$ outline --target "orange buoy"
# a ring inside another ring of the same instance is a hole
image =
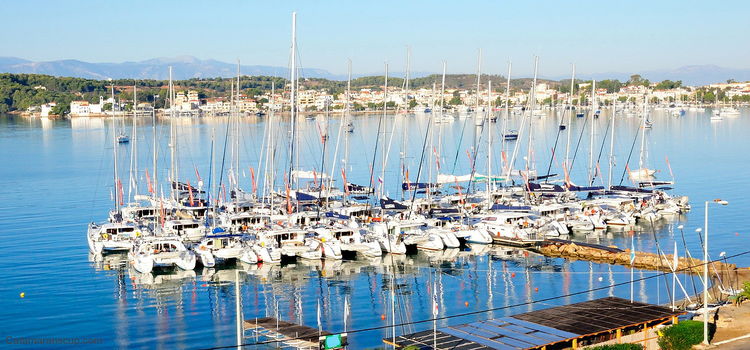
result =
[[[386,315],[385,314],[381,314],[381,320],[385,320],[386,319]]]
[[[469,301],[465,302],[465,306],[468,307],[469,306],[469,302],[467,302]]]
[[[537,286],[535,289],[535,292],[538,292],[539,290],[539,289]]]
[[[511,277],[513,278],[517,275],[515,273],[511,273]]]

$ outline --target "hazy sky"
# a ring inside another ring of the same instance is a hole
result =
[[[93,62],[137,61],[157,57],[186,55],[232,62],[239,58],[243,64],[287,66],[289,58],[291,11],[298,12],[298,43],[302,67],[326,69],[334,73],[345,73],[347,58],[351,58],[356,73],[382,72],[385,60],[389,62],[392,71],[404,71],[406,45],[412,47],[412,71],[441,71],[441,60],[447,61],[448,72],[476,72],[477,48],[483,48],[483,72],[504,74],[511,59],[518,75],[528,75],[532,70],[533,55],[540,55],[540,74],[547,76],[569,75],[571,62],[583,73],[626,72],[675,68],[686,65],[711,64],[732,68],[750,68],[750,46],[747,37],[750,32],[750,1],[407,1],[167,1],[22,1],[0,0],[3,19],[0,23],[0,56],[12,56],[34,60],[76,59]]]

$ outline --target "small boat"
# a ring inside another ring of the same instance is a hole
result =
[[[734,107],[724,107],[719,111],[720,116],[732,117],[739,116],[740,113],[738,109]]]
[[[117,141],[120,145],[121,144],[129,143],[130,139],[129,136],[123,133],[120,133],[117,137]]]
[[[648,179],[652,178],[655,174],[656,170],[644,168],[640,169],[638,169],[630,171],[629,174],[630,178],[631,178],[635,180],[642,179]]]
[[[577,113],[576,116],[578,118],[582,118],[586,115],[583,113]]]
[[[715,111],[710,118],[710,121],[720,121],[724,119],[719,111]]]
[[[265,112],[261,111],[257,111],[259,112],[256,112],[256,116],[261,117],[261,116],[265,116]]]
[[[518,131],[516,130],[509,130],[502,135],[505,140],[517,140],[519,136]]]
[[[345,127],[346,132],[350,133],[354,132],[354,126],[352,122],[348,122],[346,126]]]
[[[646,119],[644,123],[643,127],[648,129],[652,128],[653,124],[653,122],[647,119]]]

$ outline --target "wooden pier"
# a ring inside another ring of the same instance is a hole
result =
[[[666,307],[638,302],[633,302],[613,296],[579,303],[534,311],[516,315],[423,331],[396,337],[394,345],[392,338],[383,339],[384,343],[400,348],[414,346],[420,349],[501,349],[509,350],[522,349],[548,349],[577,348],[606,341],[622,342],[621,337],[631,334],[643,334],[642,341],[648,340],[646,336],[650,329],[658,325],[676,321],[685,312],[673,311]]]
[[[273,317],[266,317],[262,318],[245,320],[243,329],[252,331],[256,337],[274,341],[282,344],[287,347],[291,347],[299,349],[320,349],[321,338],[332,335],[331,333],[306,326],[293,323],[277,319]]]

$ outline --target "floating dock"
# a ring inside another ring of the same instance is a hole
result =
[[[645,334],[652,327],[669,322],[676,322],[678,316],[686,312],[674,311],[666,307],[627,300],[615,297],[608,297],[579,303],[540,310],[499,318],[446,327],[409,334],[396,337],[394,345],[391,338],[383,339],[384,343],[400,348],[415,346],[420,349],[504,349],[502,350],[576,348],[615,339],[619,341],[624,336],[641,332]]]
[[[262,318],[245,320],[243,329],[252,331],[254,336],[270,340],[282,344],[286,347],[290,347],[298,349],[319,349],[320,345],[321,337],[329,336],[331,333],[323,331],[310,327],[285,321],[272,317],[266,317]]]

